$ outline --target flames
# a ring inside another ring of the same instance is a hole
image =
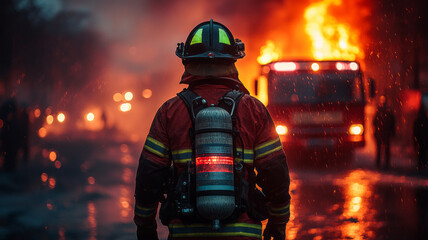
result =
[[[273,41],[267,41],[266,45],[262,47],[260,51],[260,55],[257,59],[258,63],[262,65],[268,64],[269,63],[273,61],[279,60],[281,56],[281,50],[276,47]]]
[[[339,20],[340,16],[334,16],[338,13],[343,13],[347,14],[347,6],[342,5],[342,0],[321,0],[313,3],[306,7],[303,13],[304,25],[302,28],[308,37],[310,46],[305,47],[311,51],[307,53],[302,53],[302,55],[307,54],[306,58],[318,60],[360,60],[364,58],[364,54],[362,50],[361,43],[359,36],[358,26],[352,26],[344,21]],[[280,59],[282,55],[286,56],[290,54],[283,52],[275,45],[274,41],[268,40],[265,45],[261,47],[260,54],[257,60],[259,64],[263,65],[276,60]],[[305,39],[301,39],[302,44]],[[334,12],[331,10],[339,10]]]
[[[334,59],[349,60],[353,60],[364,57],[363,53],[358,45],[358,34],[356,30],[351,28],[350,26],[344,23],[340,23],[335,17],[329,14],[328,9],[332,6],[341,6],[342,2],[341,0],[324,0],[324,1],[313,3],[305,10],[304,17],[306,21],[305,32],[308,34],[312,41],[312,49],[313,57],[317,60]]]

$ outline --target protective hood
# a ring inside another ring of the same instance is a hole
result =
[[[195,63],[185,65],[185,70],[182,76],[180,83],[181,84],[197,85],[202,84],[216,84],[229,86],[233,89],[237,87],[243,92],[249,94],[249,92],[238,78],[238,71],[233,63],[220,66],[218,64],[212,65],[213,64]]]

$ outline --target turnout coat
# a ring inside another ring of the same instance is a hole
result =
[[[242,161],[248,168],[243,169],[254,169],[257,174],[256,182],[266,196],[270,221],[287,222],[290,214],[289,207],[290,200],[289,189],[290,180],[286,158],[281,142],[276,132],[275,127],[269,113],[263,104],[255,98],[251,96],[236,76],[226,78],[204,79],[191,75],[183,76],[182,82],[190,83],[189,88],[207,101],[208,105],[217,103],[218,99],[233,88],[238,88],[245,93],[238,105],[236,114],[237,118],[236,126],[239,131],[243,141],[243,145],[238,141],[236,142],[237,154],[235,161]],[[184,171],[187,161],[192,161],[192,147],[188,129],[192,127],[192,122],[185,104],[177,95],[164,103],[156,113],[142,151],[137,172],[135,197],[136,199],[134,220],[138,228],[156,228],[156,217],[159,201],[163,196],[171,171],[171,165],[175,166],[179,175]],[[210,222],[185,223],[179,219],[174,219],[169,222],[169,239],[206,239],[210,237],[222,239],[261,239],[262,231],[261,222],[251,218],[243,211],[236,221],[226,223],[217,231],[212,230]]]

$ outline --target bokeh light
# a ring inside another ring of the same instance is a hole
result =
[[[34,116],[35,118],[39,118],[41,114],[40,108],[39,110],[38,108],[34,110]]]
[[[42,138],[46,137],[47,133],[47,129],[43,127],[39,129],[38,133],[41,138]]]
[[[50,125],[53,123],[54,119],[55,118],[51,115],[48,115],[46,118],[46,122]]]
[[[56,152],[55,151],[51,151],[49,154],[49,157],[50,161],[54,162],[56,160],[57,156]]]
[[[46,182],[48,179],[48,174],[44,173],[42,173],[41,176],[41,180],[42,182]]]
[[[95,117],[94,113],[90,112],[89,112],[86,116],[87,121],[92,122],[95,118]]]
[[[147,99],[148,97],[149,99],[152,95],[152,90],[150,89],[144,89],[142,92],[142,96]]]
[[[65,114],[63,113],[59,113],[57,116],[57,120],[61,123],[65,121]]]
[[[116,93],[113,95],[113,99],[115,102],[119,102],[123,100],[123,97],[121,93]]]
[[[131,92],[126,92],[124,95],[125,100],[127,101],[131,101],[133,98],[133,93]]]
[[[120,110],[123,112],[127,112],[131,110],[132,109],[132,105],[129,103],[124,103],[120,105]]]

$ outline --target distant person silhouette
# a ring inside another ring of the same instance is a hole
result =
[[[376,165],[379,170],[381,167],[381,154],[384,150],[385,164],[385,168],[389,168],[390,164],[390,142],[391,138],[395,135],[395,119],[393,114],[391,108],[387,106],[386,101],[386,97],[381,95],[380,99],[380,103],[377,109],[376,114],[373,121],[374,133],[376,144]]]
[[[416,149],[418,156],[418,165],[417,167],[419,171],[426,170],[427,160],[428,138],[428,121],[427,110],[423,104],[422,103],[418,112],[417,117],[414,123],[413,133],[414,141]]]

